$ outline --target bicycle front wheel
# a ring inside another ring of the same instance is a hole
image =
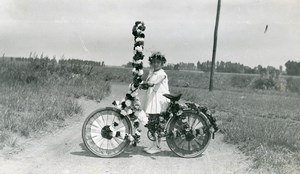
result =
[[[169,147],[174,153],[181,157],[187,158],[191,158],[196,157],[200,155],[204,152],[208,145],[211,138],[211,134],[208,122],[204,114],[202,113],[198,113],[191,111],[184,111],[182,116],[176,116],[172,117],[167,127],[167,136],[166,140]],[[184,122],[182,118],[186,118]]]
[[[97,156],[102,157],[113,157],[118,155],[123,152],[130,142],[124,136],[124,135],[132,133],[132,128],[130,120],[126,117],[122,118],[119,110],[115,108],[106,107],[106,108],[97,110],[90,114],[85,121],[82,128],[82,135],[83,141],[88,150]],[[111,126],[114,126],[114,131],[123,136],[124,137],[120,136],[116,137],[111,135],[112,131],[110,129]]]

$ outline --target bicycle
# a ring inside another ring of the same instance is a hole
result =
[[[208,145],[211,138],[214,138],[214,135],[218,128],[216,124],[216,119],[211,115],[209,110],[205,107],[202,107],[195,103],[188,102],[184,104],[180,104],[177,102],[181,99],[181,94],[177,95],[167,94],[163,95],[170,100],[170,102],[167,111],[161,114],[158,121],[158,136],[162,137],[166,137],[166,141],[170,149],[177,155],[184,158],[190,158],[199,156],[204,152]],[[121,114],[121,110],[115,107],[105,107],[92,112],[86,119],[82,128],[82,135],[83,141],[88,150],[95,155],[101,157],[114,157],[122,153],[130,143],[132,140],[129,135],[133,134],[134,125],[130,118]],[[150,140],[155,141],[154,132],[150,130],[151,125],[150,123],[145,126],[149,128],[147,135]]]

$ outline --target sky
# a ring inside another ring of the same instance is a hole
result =
[[[104,61],[106,65],[121,65],[131,61],[133,54],[133,37],[131,30],[136,20],[142,21],[146,24],[145,39],[145,48],[144,53],[146,57],[143,63],[148,64],[147,58],[152,52],[159,51],[167,57],[167,63],[189,62],[194,63],[212,59],[213,38],[216,14],[217,0],[188,0],[182,1],[164,0],[60,0],[0,0],[0,55],[28,57],[31,52],[61,58],[61,57],[87,60]],[[252,67],[259,65],[279,67],[289,60],[300,61],[300,0],[222,0],[218,34],[216,61],[226,61],[237,62]],[[264,32],[267,24],[268,30]]]

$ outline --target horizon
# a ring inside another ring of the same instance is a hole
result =
[[[30,52],[59,57],[63,55],[68,58],[98,61],[103,61],[108,65],[120,66],[132,60],[133,52],[133,38],[131,31],[134,22],[138,20],[145,22],[146,27],[145,36],[145,55],[144,64],[148,65],[147,57],[154,51],[160,51],[167,57],[167,63],[175,64],[181,62],[192,63],[203,62],[211,59],[212,55],[213,39],[217,1],[206,0],[199,2],[195,0],[190,0],[182,2],[174,2],[170,0],[162,1],[156,0],[152,1],[144,0],[137,2],[130,0],[120,2],[116,0],[107,1],[99,0],[91,0],[87,1],[81,0],[71,2],[67,0],[38,1],[30,0],[19,1],[15,0],[1,0],[0,5],[0,39],[0,54],[16,57],[28,57]],[[299,51],[300,41],[300,13],[300,1],[290,0],[283,2],[279,0],[246,0],[241,2],[236,0],[222,1],[219,25],[216,61],[233,62],[239,63],[252,68],[259,65],[276,67],[283,66],[288,60],[300,62],[300,57]]]

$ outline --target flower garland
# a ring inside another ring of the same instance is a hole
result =
[[[140,121],[144,126],[148,123],[148,118],[145,112],[141,109],[141,105],[140,101],[138,97],[138,91],[137,93],[138,88],[143,82],[142,78],[143,74],[143,60],[144,56],[143,52],[144,48],[144,40],[145,36],[144,32],[146,28],[143,22],[139,21],[136,21],[134,27],[133,25],[132,33],[134,37],[134,48],[133,46],[134,54],[132,63],[133,69],[132,68],[133,76],[133,82],[129,86],[129,92],[127,92],[125,98],[121,102],[117,101],[113,102],[114,105],[121,110],[120,113],[123,118],[127,116],[133,123],[134,129],[133,135],[129,134],[121,135],[120,132],[113,133],[114,136],[119,136],[123,138],[126,138],[130,140],[134,146],[140,141],[141,130],[139,129],[139,125]],[[112,126],[110,129],[114,129]]]

